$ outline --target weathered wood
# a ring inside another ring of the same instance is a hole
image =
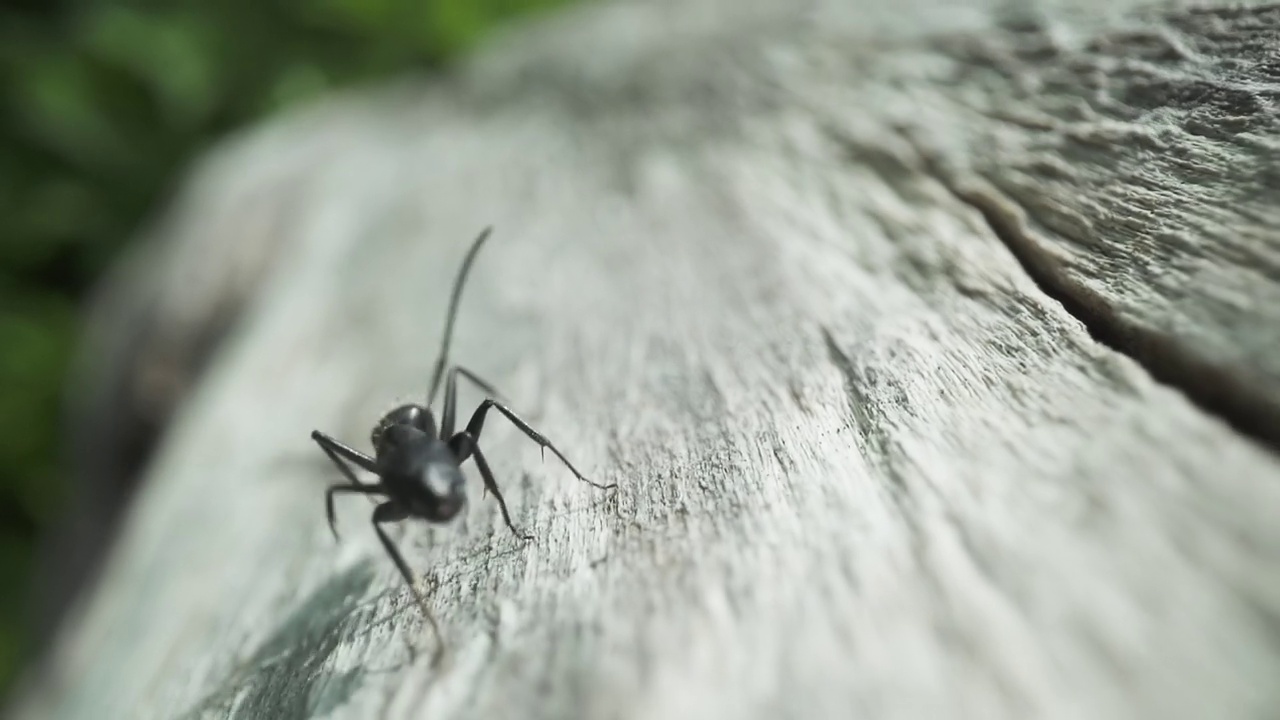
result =
[[[951,142],[968,134],[971,178],[959,181],[962,194],[1007,229],[1001,233],[1039,283],[1087,321],[1096,336],[1134,356],[1160,380],[1179,386],[1195,400],[1273,446],[1280,446],[1280,70],[1277,63],[1280,5],[1251,8],[1234,7],[1147,15],[1104,32],[1074,38],[1056,32],[1052,23],[1019,22],[996,35],[954,45],[951,52],[967,75],[959,95],[978,118],[960,118],[955,126],[974,130],[943,133]],[[954,104],[942,114],[955,117]]]
[[[1170,354],[1252,386],[1264,403],[1280,396],[1275,364],[1274,213],[1262,198],[1242,200],[1248,181],[1267,189],[1265,157],[1240,150],[1276,142],[1272,115],[1230,141],[1235,164],[1185,167],[1121,142],[1097,142],[1086,156],[1060,108],[1128,45],[1171,37],[1213,67],[1228,44],[1197,43],[1188,27],[1273,22],[1265,8],[1224,15],[1090,16],[1084,3],[1012,24],[996,9],[944,14],[926,4],[793,10],[784,2],[715,13],[715,2],[594,7],[509,39],[447,85],[397,91],[313,114],[314,122],[255,139],[266,150],[324,145],[324,165],[299,157],[272,172],[294,184],[288,267],[275,267],[158,456],[102,584],[16,717],[502,717],[1259,718],[1280,713],[1280,464],[1264,429],[1247,439],[1212,412],[1231,413],[1152,361]],[[342,504],[338,546],[324,524],[320,489],[334,474],[305,437],[316,426],[360,445],[381,411],[424,390],[451,275],[467,241],[487,223],[498,227],[465,295],[455,357],[491,379],[588,474],[620,485],[617,495],[599,495],[494,419],[484,441],[518,522],[539,537],[528,547],[513,539],[478,486],[465,520],[448,529],[405,525],[399,542],[427,578],[452,651],[439,671],[404,646],[429,638],[368,527],[368,503]],[[1156,129],[1169,115],[1150,110],[1125,120],[1174,147],[1205,152],[1213,140]],[[1213,170],[1204,194],[1158,193],[1140,181],[1153,172],[1173,188]],[[1198,110],[1166,93],[1207,127],[1235,127],[1223,108]],[[1122,193],[1154,213],[1126,226],[1112,208]],[[1235,296],[1251,323],[1225,324],[1221,299]],[[1164,284],[1163,262],[1190,278],[1183,287]],[[1051,56],[1025,49],[1047,38],[1066,45]],[[1179,239],[1155,250],[1169,222]],[[1115,126],[1087,115],[1097,134]],[[1207,270],[1178,270],[1192,256]]]
[[[69,507],[45,541],[37,579],[35,633],[41,639],[52,633],[75,594],[91,583],[148,458],[176,409],[193,392],[211,356],[289,244],[289,220],[299,164],[323,162],[312,146],[258,141],[237,153],[234,142],[225,143],[214,161],[205,162],[187,182],[184,193],[131,248],[87,304],[87,333],[69,397],[69,439],[73,461]],[[287,186],[272,170],[286,167]],[[324,143],[323,134],[311,142]]]

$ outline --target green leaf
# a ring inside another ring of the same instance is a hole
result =
[[[96,104],[94,78],[90,66],[80,58],[69,54],[48,52],[27,57],[20,61],[10,90],[17,122],[22,133],[73,163],[86,159],[93,164],[105,163],[118,154],[123,145],[121,137]]]
[[[0,386],[6,389],[0,396],[0,466],[7,490],[14,495],[27,515],[40,518],[48,517],[57,507],[64,489],[58,479],[59,452],[57,430],[61,416],[63,379],[68,369],[77,324],[71,304],[51,293],[28,292],[19,294],[12,288],[0,295]]]
[[[83,24],[84,48],[98,58],[128,70],[155,94],[168,124],[184,127],[191,127],[204,120],[214,106],[219,85],[217,47],[218,39],[215,26],[197,12],[177,11],[150,14],[118,5],[103,6]]]

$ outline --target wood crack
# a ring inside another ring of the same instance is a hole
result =
[[[1178,390],[1201,410],[1222,420],[1238,432],[1256,441],[1273,452],[1280,453],[1280,408],[1264,394],[1256,392],[1257,385],[1247,377],[1198,357],[1174,338],[1125,317],[1085,286],[1067,275],[1049,251],[1047,244],[1037,242],[1028,231],[1023,210],[982,181],[975,179],[955,180],[939,169],[936,159],[926,154],[928,170],[958,199],[976,210],[1037,286],[1083,324],[1093,339],[1137,362],[1158,382]]]

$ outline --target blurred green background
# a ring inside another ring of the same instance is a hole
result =
[[[20,664],[32,649],[25,633],[27,598],[37,538],[65,502],[67,484],[60,449],[64,377],[78,336],[79,306],[86,293],[148,214],[155,211],[193,157],[227,132],[335,88],[434,67],[474,45],[496,23],[564,4],[563,0],[0,0],[0,425],[0,696],[8,688]]]

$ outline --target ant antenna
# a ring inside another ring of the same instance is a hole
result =
[[[453,328],[462,289],[471,265],[479,249],[494,229],[490,226],[485,228],[473,242],[464,259],[454,283],[440,353],[433,372],[432,380],[427,398],[427,409],[433,404],[447,360]]]

